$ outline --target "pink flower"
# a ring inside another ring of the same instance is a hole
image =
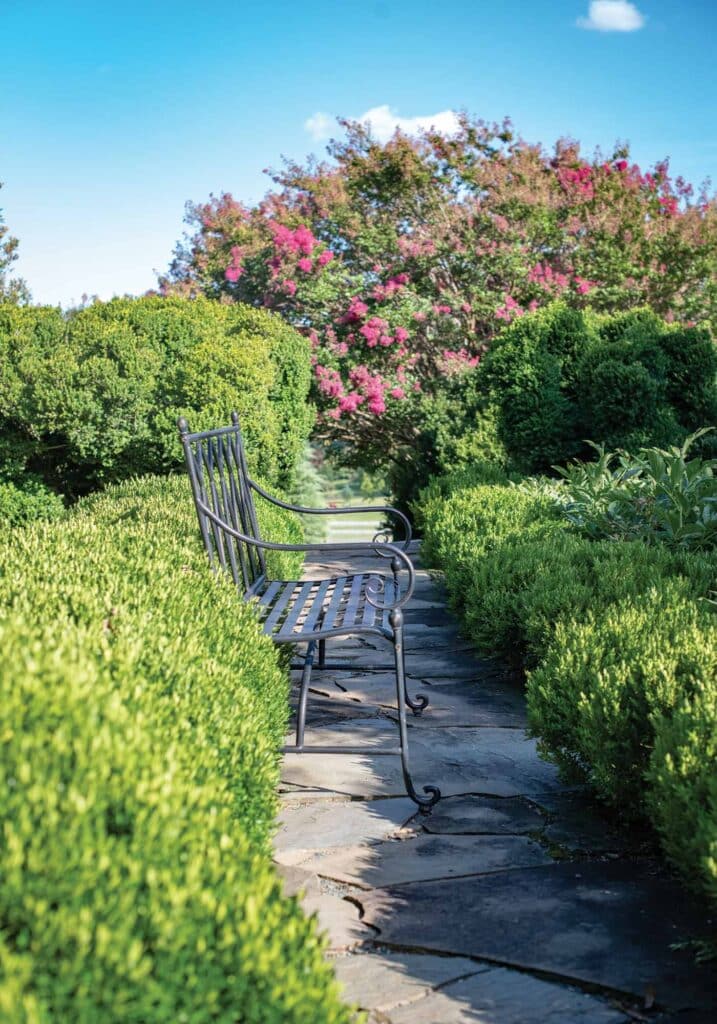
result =
[[[615,169],[620,172],[624,173],[628,168],[628,164],[626,160],[622,159],[615,162]]]
[[[413,314],[413,319],[417,322],[422,322],[426,320],[426,314],[423,312],[417,312]]]
[[[361,319],[368,312],[368,306],[355,295],[350,302],[348,310],[340,319],[339,323],[344,324],[351,323]]]
[[[334,259],[334,252],[326,248],[319,256],[317,261],[319,266],[323,267],[325,266]]]
[[[292,296],[296,293],[297,287],[296,282],[291,279],[285,279],[282,285],[284,292],[290,296]]]
[[[307,257],[302,257],[298,262],[297,266],[302,272],[307,273],[311,272],[313,267],[311,259]]]
[[[242,267],[238,267],[234,265],[230,265],[225,271],[225,279],[232,283],[236,283],[241,275],[245,272]]]
[[[395,338],[396,342],[401,343],[405,342],[408,339],[409,335],[408,331],[403,327],[397,327],[395,331]]]
[[[394,387],[389,392],[392,398],[400,400],[405,398],[405,391],[400,387]]]
[[[353,413],[365,401],[364,397],[357,392],[354,391],[342,396],[339,401],[339,410],[342,412],[346,412]]]
[[[472,312],[472,308],[471,304],[467,302],[463,302],[460,308],[462,312],[468,314]]]

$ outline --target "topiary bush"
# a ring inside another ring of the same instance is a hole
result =
[[[585,440],[622,448],[681,443],[687,434],[717,418],[717,348],[706,328],[675,327],[660,320],[649,308],[611,316],[580,311],[559,302],[515,320],[497,337],[475,373],[477,385],[485,390],[497,410],[498,435],[511,462],[525,473],[541,472],[572,457],[588,455]]]
[[[295,900],[285,899],[270,860],[269,840],[276,808],[277,753],[287,721],[287,683],[272,645],[226,578],[213,577],[206,564],[185,479],[131,481],[84,500],[62,523],[38,523],[0,541],[0,697],[4,710],[0,743],[0,973],[0,1009],[11,1020],[174,1024],[178,1021],[306,1022],[348,1023],[351,1015],[341,1004],[314,922],[304,918]],[[275,508],[270,523],[262,514],[262,529],[277,539],[296,540],[296,526]]]
[[[272,485],[288,486],[314,418],[307,400],[310,372],[310,344],[279,318],[261,310],[197,300],[146,298],[97,303],[70,315],[66,321],[57,309],[0,307],[0,428],[4,439],[0,455],[7,476],[30,469],[54,489],[74,498],[109,483],[147,472],[166,472],[182,462],[176,431],[177,416],[185,415],[193,429],[205,429],[227,422],[233,408],[240,413],[251,468]]]
[[[649,817],[661,832],[664,848],[677,867],[714,899],[717,892],[717,791],[713,764],[717,747],[717,622],[713,597],[717,586],[717,551],[713,548],[691,551],[687,545],[635,541],[618,543],[604,530],[597,540],[580,534],[564,513],[565,485],[560,482],[525,482],[517,486],[478,486],[468,470],[435,482],[422,493],[418,511],[424,531],[423,554],[427,564],[443,568],[452,602],[461,615],[467,635],[488,652],[503,654],[527,670],[527,695],[530,727],[544,755],[557,763],[568,778],[588,781],[601,797],[628,815]],[[691,474],[668,473],[675,487],[688,476],[694,484],[699,476],[696,463]]]

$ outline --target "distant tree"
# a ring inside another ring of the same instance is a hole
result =
[[[344,121],[345,136],[329,145],[329,162],[290,163],[272,177],[276,186],[256,207],[246,207],[227,194],[187,208],[191,233],[178,245],[169,272],[159,283],[163,293],[202,294],[227,302],[240,301],[276,309],[313,340],[315,388],[322,433],[359,450],[390,453],[399,437],[409,446],[416,428],[411,409],[416,395],[429,395],[444,387],[445,381],[474,368],[497,333],[512,321],[559,298],[574,308],[616,312],[649,305],[665,320],[711,325],[717,320],[717,206],[712,196],[671,175],[667,160],[644,172],[631,160],[626,146],[586,159],[575,141],[559,140],[550,152],[521,140],[508,122],[491,125],[462,116],[458,132],[449,137],[430,130],[413,139],[397,131],[387,143],[377,142],[363,124]]]
[[[18,239],[9,234],[9,230],[5,223],[2,208],[0,208],[0,301],[21,304],[29,303],[32,298],[26,283],[22,278],[12,278],[11,273],[11,266],[17,259]],[[0,181],[0,189],[3,185]]]

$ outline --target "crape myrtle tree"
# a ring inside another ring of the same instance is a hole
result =
[[[320,431],[325,438],[342,441],[356,463],[385,465],[415,443],[420,407],[477,365],[494,335],[507,323],[558,298],[578,308],[621,311],[647,304],[668,321],[709,324],[717,314],[717,204],[704,187],[698,195],[682,178],[671,178],[667,160],[644,172],[631,159],[626,145],[587,160],[576,142],[560,139],[551,153],[518,137],[509,122],[489,124],[462,115],[458,132],[450,137],[430,130],[412,138],[397,131],[387,143],[377,142],[364,124],[341,120],[346,135],[329,144],[327,162],[289,163],[272,175],[275,186],[256,207],[247,207],[226,194],[187,208],[188,233],[177,247],[168,274],[160,279],[160,292],[212,296],[224,302],[241,301],[274,309],[311,337]]]
[[[0,207],[0,302],[25,303],[30,302],[30,293],[24,280],[11,277],[11,267],[17,259],[18,239],[9,234],[9,229],[5,223],[2,209]],[[0,189],[3,185],[0,181]]]

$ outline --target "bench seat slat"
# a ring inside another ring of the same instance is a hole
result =
[[[319,586],[303,625],[304,631],[309,632],[314,630],[317,622],[324,608],[324,603],[331,581],[332,580],[328,579],[321,582]]]
[[[309,581],[300,586],[295,592],[294,602],[283,623],[278,631],[278,635],[283,637],[292,635],[312,591],[317,584],[313,581]],[[296,635],[300,634],[301,630],[300,628]]]
[[[294,582],[285,582],[274,604],[270,609],[267,617],[264,623],[264,632],[270,634],[272,633],[277,625],[282,614],[288,605],[292,595],[295,592],[297,584]]]
[[[334,584],[334,590],[324,617],[323,624],[323,628],[328,630],[334,627],[336,618],[345,590],[348,579],[345,575],[335,579]]]

